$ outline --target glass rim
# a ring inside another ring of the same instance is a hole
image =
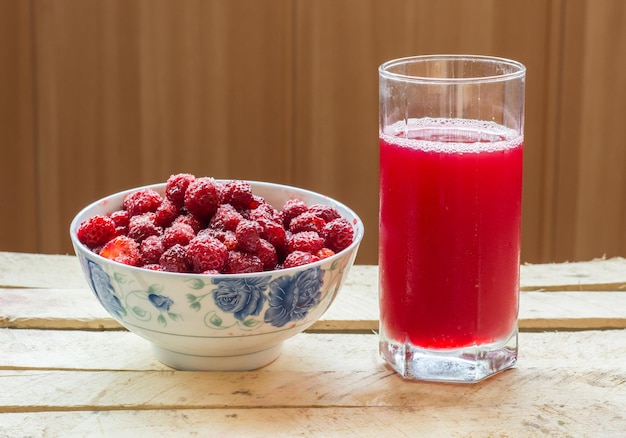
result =
[[[506,81],[525,77],[526,69],[525,65],[517,61],[511,59],[486,55],[446,54],[432,54],[430,55],[421,55],[398,58],[387,61],[380,65],[378,69],[380,77],[402,82],[440,84],[467,84]],[[484,64],[498,64],[510,67],[512,71],[493,75],[461,77],[443,77],[414,75],[398,73],[390,71],[391,68],[398,66],[419,63],[433,62],[434,61],[467,61],[480,62]]]

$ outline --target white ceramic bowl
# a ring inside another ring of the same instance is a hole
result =
[[[109,214],[121,208],[123,198],[130,192],[149,187],[163,194],[165,187],[164,183],[129,190],[108,196],[87,206],[75,216],[70,227],[70,236],[88,284],[97,298],[110,315],[130,331],[149,341],[157,358],[168,366],[184,370],[251,370],[267,364],[277,358],[285,340],[305,330],[321,317],[331,304],[342,286],[355,259],[364,231],[361,219],[348,207],[326,196],[298,188],[270,183],[249,181],[255,194],[261,196],[279,210],[289,198],[299,198],[308,205],[319,204],[330,205],[353,224],[355,232],[354,241],[349,247],[329,258],[304,266],[260,273],[208,275],[172,273],[129,266],[106,259],[92,252],[77,239],[77,229],[83,221],[97,214]],[[233,312],[234,304],[246,302],[246,306],[239,306],[239,312]]]

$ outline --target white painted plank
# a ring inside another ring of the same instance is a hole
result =
[[[620,257],[606,259],[602,258],[590,261],[565,263],[537,264],[526,264],[521,266],[520,270],[522,290],[565,290],[584,291],[599,290],[603,291],[614,290],[626,290],[626,258]]]
[[[0,329],[0,343],[3,353],[0,357],[0,370],[137,371],[162,371],[171,369],[154,358],[148,342],[129,332],[119,331],[92,332],[59,330],[22,330]],[[519,333],[520,357],[518,367],[535,368],[561,366],[565,368],[593,367],[626,368],[626,330],[603,331],[550,332],[540,333]],[[361,372],[374,369],[382,363],[378,356],[378,336],[373,334],[322,334],[302,333],[287,341],[279,358],[263,369],[274,372],[316,371],[321,372],[332,370],[357,371]]]
[[[84,278],[77,258],[72,255],[53,255],[7,252],[0,252],[0,287],[60,288],[86,288],[87,284]]]
[[[274,372],[269,368],[255,372],[239,373],[215,373],[160,371],[95,372],[73,371],[0,371],[3,390],[0,394],[0,412],[30,412],[72,410],[145,410],[249,408],[288,407],[297,409],[333,407],[393,407],[418,409],[430,406],[447,410],[447,417],[452,420],[470,405],[477,409],[532,412],[545,407],[563,407],[563,411],[575,416],[582,411],[594,411],[598,420],[623,415],[626,393],[622,386],[626,380],[626,369],[606,366],[562,366],[562,359],[549,366],[538,368],[521,366],[474,385],[453,385],[407,382],[381,364],[367,371],[343,370],[311,371],[307,370]]]
[[[146,343],[126,332],[95,332],[16,330],[0,329],[0,344],[7,348],[0,357],[0,436],[159,436],[168,435],[330,436],[335,435],[380,436],[380,429],[397,436],[434,433],[449,436],[619,436],[625,429],[626,369],[623,357],[626,346],[626,330],[520,334],[520,360],[516,368],[475,385],[458,385],[406,382],[390,370],[377,355],[377,335],[301,334],[286,343],[283,353],[275,362],[259,370],[245,373],[209,373],[172,371],[152,359]]]
[[[0,434],[9,437],[170,437],[220,436],[290,438],[298,436],[309,437],[361,437],[365,438],[429,436],[444,437],[587,437],[623,438],[626,426],[623,414],[606,409],[597,401],[591,406],[574,411],[569,403],[553,405],[537,400],[530,406],[509,401],[504,393],[493,407],[475,406],[471,400],[464,400],[464,406],[452,402],[447,405],[432,403],[425,399],[420,407],[337,407],[317,408],[313,407],[295,408],[220,408],[177,410],[121,410],[101,412],[88,411],[11,413],[0,414]]]

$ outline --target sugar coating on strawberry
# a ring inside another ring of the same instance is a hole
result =
[[[302,251],[314,254],[324,247],[324,239],[321,238],[318,233],[311,231],[305,231],[292,234],[287,238],[287,247],[289,252]]]
[[[185,214],[183,213],[175,219],[173,223],[184,223],[190,225],[196,234],[200,232],[201,230],[205,228],[205,223],[201,220],[195,216],[191,214]]]
[[[141,263],[143,266],[153,264],[158,264],[161,256],[166,249],[161,236],[155,236],[150,236],[143,240],[140,245]]]
[[[185,193],[189,184],[195,180],[195,176],[191,174],[183,173],[171,175],[166,182],[166,186],[165,190],[166,198],[180,208],[184,205],[184,201]]]
[[[324,226],[324,229],[322,234],[324,238],[325,246],[336,252],[339,252],[348,247],[353,242],[354,236],[354,230],[349,221],[344,218],[339,218],[331,221]]]
[[[173,222],[180,214],[180,210],[178,206],[168,199],[166,197],[155,212],[155,223],[156,225],[164,228],[170,226]]]
[[[162,237],[162,241],[165,248],[168,248],[178,244],[185,246],[193,239],[196,235],[193,229],[190,225],[185,223],[180,222],[174,224],[163,231]]]
[[[288,199],[285,203],[282,209],[283,217],[283,223],[285,228],[289,228],[289,225],[292,219],[308,210],[307,205],[302,200],[296,199]]]
[[[224,244],[217,239],[208,235],[197,236],[190,241],[186,248],[187,255],[195,273],[200,273],[211,270],[223,271],[228,255],[228,250]]]
[[[286,232],[281,223],[275,222],[265,217],[259,217],[256,221],[262,228],[261,237],[266,240],[270,243],[277,248],[281,248],[285,245],[286,239]]]
[[[309,211],[306,211],[295,217],[291,220],[289,226],[289,230],[294,233],[305,231],[313,231],[317,233],[321,233],[326,223],[322,218]]]
[[[236,250],[238,247],[237,242],[236,235],[234,231],[226,230],[219,230],[208,228],[203,230],[198,233],[198,236],[207,235],[211,236],[217,239],[221,242],[224,243],[228,250]]]
[[[320,260],[319,257],[308,252],[300,251],[294,251],[287,256],[283,265],[284,268],[291,268],[308,264],[316,262]]]
[[[230,204],[221,204],[218,208],[215,214],[209,223],[209,227],[214,229],[227,230],[234,231],[236,228],[239,222],[243,220],[244,218],[240,212],[234,207]]]
[[[283,213],[275,208],[271,205],[264,201],[249,211],[249,220],[263,220],[265,219],[281,224],[283,223]]]
[[[274,270],[278,264],[278,257],[276,249],[273,245],[264,239],[260,239],[259,244],[257,250],[255,254],[261,261],[263,265],[263,270],[267,271]]]
[[[224,183],[222,194],[223,203],[229,204],[238,209],[249,209],[253,199],[253,195],[251,186],[248,182],[239,180],[235,180]]]
[[[239,251],[229,251],[228,257],[225,268],[225,273],[230,274],[235,274],[259,272],[263,272],[263,263],[260,258],[255,255]]]
[[[163,198],[159,193],[152,189],[146,188],[148,189],[143,189],[130,193],[124,198],[122,206],[124,210],[126,210],[131,217],[133,216],[156,211],[161,204]]]
[[[249,206],[250,209],[254,209],[258,207],[260,205],[266,202],[265,201],[262,197],[261,197],[257,195],[253,195],[253,198]]]
[[[91,249],[102,246],[117,235],[116,229],[116,225],[113,219],[108,216],[100,215],[96,215],[82,222],[77,231],[77,236],[80,242]]]
[[[202,177],[196,179],[189,184],[185,193],[184,200],[184,205],[190,213],[203,220],[210,220],[215,213],[221,202],[221,190],[216,181],[210,177]]]
[[[129,213],[125,210],[119,210],[112,213],[108,216],[112,219],[116,226],[117,227],[127,228],[129,224]]]
[[[323,219],[326,223],[336,219],[340,218],[341,216],[337,210],[333,207],[327,205],[319,204],[315,204],[308,208],[309,212]]]
[[[120,263],[133,266],[139,265],[140,259],[140,251],[138,243],[134,240],[126,236],[117,236],[105,244],[99,254],[103,257],[114,261]]]
[[[216,274],[258,272],[298,266],[331,257],[351,244],[354,238],[354,228],[334,207],[318,204],[308,207],[301,199],[289,199],[279,211],[261,197],[252,193],[250,183],[242,181],[219,182],[210,177],[197,178],[190,174],[171,175],[166,184],[164,197],[152,189],[141,189],[125,196],[120,210],[107,215],[95,216],[81,223],[77,231],[77,238],[91,250],[115,261],[154,270]]]
[[[163,270],[170,272],[185,273],[191,272],[191,264],[188,258],[186,250],[182,245],[177,244],[166,250],[161,256],[159,260],[159,264]]]
[[[139,243],[149,236],[160,235],[163,233],[163,229],[155,224],[155,213],[145,213],[137,216],[131,216],[128,227],[128,236]]]
[[[235,233],[239,249],[249,253],[255,253],[258,247],[263,229],[256,221],[244,220],[240,221],[235,230]]]

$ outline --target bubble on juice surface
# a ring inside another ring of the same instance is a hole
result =
[[[421,119],[409,119],[405,122],[400,121],[386,128],[380,135],[383,140],[389,143],[404,147],[430,152],[449,153],[473,153],[501,151],[518,147],[523,143],[523,137],[515,131],[493,122],[463,119],[423,118]]]

